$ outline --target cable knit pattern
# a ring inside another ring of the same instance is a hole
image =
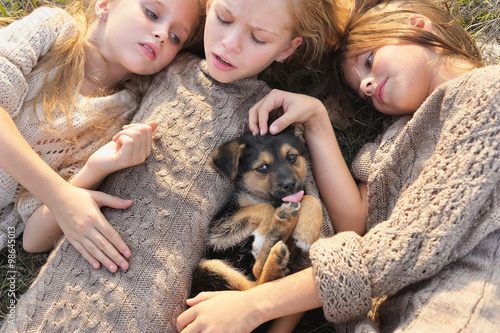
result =
[[[231,182],[210,167],[210,154],[221,144],[242,134],[247,128],[249,109],[270,90],[264,83],[253,79],[243,79],[230,84],[218,83],[208,76],[205,61],[191,55],[178,56],[176,61],[156,77],[151,90],[146,96],[133,122],[157,121],[159,125],[155,132],[152,155],[143,164],[117,172],[106,179],[101,189],[108,193],[133,200],[134,204],[126,210],[104,209],[104,215],[117,230],[131,249],[130,269],[112,274],[105,269],[95,270],[65,240],[53,253],[34,284],[21,299],[17,306],[17,320],[15,326],[4,324],[4,331],[28,332],[33,331],[68,332],[74,331],[151,332],[175,332],[175,319],[185,308],[185,301],[189,291],[192,271],[204,254],[207,228],[210,219],[225,202],[232,191]],[[323,236],[332,236],[331,221],[325,216]],[[318,195],[312,178],[307,189],[310,194]]]
[[[68,13],[58,8],[41,7],[22,19],[0,30],[0,104],[9,113],[20,132],[34,150],[41,156],[43,160],[63,177],[67,178],[78,171],[93,152],[103,145],[103,139],[108,140],[121,129],[122,125],[129,122],[137,107],[131,95],[126,90],[103,98],[86,98],[82,96],[78,99],[79,108],[73,112],[73,127],[79,141],[79,147],[64,140],[70,135],[65,116],[61,113],[55,116],[54,125],[59,135],[55,135],[41,126],[38,119],[42,118],[43,106],[39,104],[34,106],[34,98],[42,86],[47,69],[36,68],[39,58],[48,52],[50,48],[57,40],[76,34],[76,22]],[[14,227],[16,236],[23,232],[26,221],[41,204],[34,196],[24,196],[15,209],[14,205],[22,189],[19,183],[0,168],[0,249],[7,245],[8,228]],[[117,118],[112,126],[100,131],[95,130],[90,117],[93,110],[109,109],[111,114],[111,107],[114,113],[109,116]]]
[[[366,314],[369,308],[362,300],[388,295],[388,299],[381,304],[379,313],[382,331],[441,332],[473,331],[494,332],[500,327],[498,286],[500,282],[500,188],[500,65],[475,70],[437,88],[413,116],[399,118],[376,143],[367,145],[355,160],[353,169],[357,176],[368,183],[368,232],[363,238],[347,233],[314,243],[310,252],[326,316],[332,321],[341,323]]]

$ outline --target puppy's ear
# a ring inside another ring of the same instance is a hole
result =
[[[238,170],[239,163],[239,159],[242,153],[246,146],[244,142],[240,140],[236,139],[228,142],[224,144],[212,154],[212,162],[215,168],[224,175],[232,180],[236,178]]]
[[[304,131],[304,127],[302,123],[294,123],[289,126],[289,127],[294,135],[300,139],[301,141],[305,143]]]

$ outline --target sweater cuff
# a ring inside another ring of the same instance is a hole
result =
[[[319,296],[322,301],[324,313],[327,320],[337,323],[341,323],[349,321],[364,315],[371,309],[371,288],[369,280],[369,275],[367,267],[362,262],[360,241],[360,236],[353,232],[342,232],[330,238],[324,238],[319,240],[313,244],[310,250],[310,256],[312,263],[316,282],[319,292]]]

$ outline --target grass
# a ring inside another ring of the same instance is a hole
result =
[[[500,62],[500,29],[499,0],[453,0],[447,2],[450,10],[478,42],[486,59],[492,62]],[[8,312],[7,306],[12,298],[11,292],[15,293],[16,298],[26,291],[35,278],[48,256],[48,253],[38,254],[27,253],[23,250],[21,240],[17,238],[14,249],[15,257],[14,271],[9,264],[9,248],[3,249],[0,253],[0,322]],[[375,115],[371,114],[360,113],[354,126],[346,129],[336,128],[340,144],[347,161],[351,161],[358,150],[364,142],[371,139],[372,135],[367,129],[370,125],[378,122]],[[32,0],[12,1],[0,0],[0,12],[3,17],[20,17],[41,5],[49,3],[65,6],[69,1],[63,0],[41,1]],[[322,317],[321,311],[315,311],[307,315],[302,325],[298,328],[297,332],[330,332],[334,329],[330,324],[326,323]],[[10,282],[11,274],[15,274],[15,287]],[[315,326],[314,331],[309,328]]]

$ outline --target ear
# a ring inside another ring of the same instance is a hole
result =
[[[293,134],[303,142],[305,143],[304,130],[304,125],[301,123],[293,123],[293,124],[289,126],[292,128],[293,132]]]
[[[408,19],[408,25],[418,28],[423,29],[429,32],[432,32],[433,28],[432,27],[432,22],[427,17],[417,14],[412,14]]]
[[[286,59],[293,54],[294,51],[301,45],[303,41],[303,37],[299,36],[297,36],[289,43],[287,48],[281,52],[276,60],[277,62],[281,62],[282,60]]]
[[[212,154],[212,163],[215,168],[224,175],[232,180],[236,178],[238,172],[239,160],[242,153],[246,146],[245,143],[237,139],[235,139],[224,144]]]
[[[98,17],[101,15],[106,15],[108,11],[109,0],[98,0],[96,3],[95,8],[96,16]]]
[[[208,14],[211,4],[212,1],[210,0],[208,2],[207,0],[206,6],[206,10],[205,14]]]

